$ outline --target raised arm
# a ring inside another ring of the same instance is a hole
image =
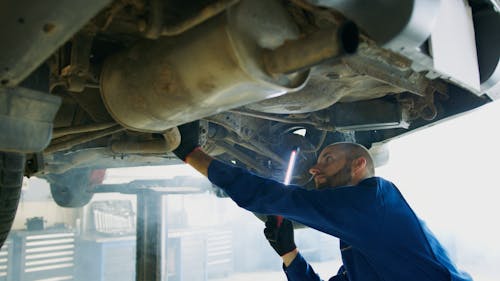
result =
[[[342,187],[319,190],[308,190],[295,186],[288,186],[276,181],[260,177],[240,168],[222,163],[214,159],[198,148],[197,138],[187,137],[181,132],[183,139],[180,146],[174,152],[178,157],[209,178],[211,182],[223,189],[239,206],[253,212],[274,215],[280,215],[308,226],[350,242],[353,244],[360,241],[359,233],[365,233],[379,229],[375,221],[365,216],[370,213],[372,219],[374,210],[373,199],[376,195],[376,181],[372,182],[372,186]],[[359,211],[365,208],[372,208],[368,211]],[[197,130],[186,130],[189,133]]]

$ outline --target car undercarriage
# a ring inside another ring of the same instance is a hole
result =
[[[24,175],[45,178],[50,182],[53,196],[57,203],[66,207],[81,207],[91,199],[92,186],[102,181],[102,170],[107,168],[181,163],[171,152],[181,142],[177,125],[200,119],[200,132],[204,150],[216,158],[248,169],[257,174],[283,181],[292,149],[300,149],[292,182],[307,187],[310,179],[306,169],[315,162],[316,153],[329,143],[341,141],[357,142],[370,148],[381,164],[387,156],[382,145],[392,139],[465,112],[494,100],[499,95],[498,36],[499,13],[496,1],[365,1],[291,0],[287,1],[251,0],[181,0],[51,1],[38,4],[23,0],[2,3],[4,41],[0,57],[1,97],[5,108],[0,113],[0,123],[5,134],[0,140],[0,150],[26,159]]]

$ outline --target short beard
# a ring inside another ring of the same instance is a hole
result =
[[[351,182],[352,178],[351,171],[351,167],[350,163],[346,163],[344,167],[335,174],[326,178],[326,181],[317,185],[317,189],[321,189],[329,187],[335,187],[346,186]]]

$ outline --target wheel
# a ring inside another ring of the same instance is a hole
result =
[[[24,173],[25,161],[25,154],[4,152],[0,152],[0,247],[3,245],[11,229],[16,213],[20,197]]]
[[[62,174],[58,174],[48,175],[47,178],[50,184],[50,188],[53,199],[59,206],[67,208],[75,208],[82,207],[89,203],[94,194],[89,191],[92,184],[91,178],[92,172],[90,169],[74,169]]]

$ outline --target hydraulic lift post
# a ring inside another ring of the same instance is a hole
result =
[[[166,266],[166,249],[167,235],[166,208],[163,203],[163,195],[174,194],[194,194],[206,191],[211,185],[205,178],[203,180],[179,177],[172,180],[139,180],[133,181],[127,184],[105,184],[96,186],[91,192],[96,193],[109,193],[116,192],[124,194],[135,194],[137,199],[136,247],[136,281],[167,281]]]
[[[165,247],[167,230],[166,217],[164,210],[162,193],[149,190],[143,190],[137,193],[137,213],[136,236],[136,281],[158,281],[167,280],[164,268]]]

